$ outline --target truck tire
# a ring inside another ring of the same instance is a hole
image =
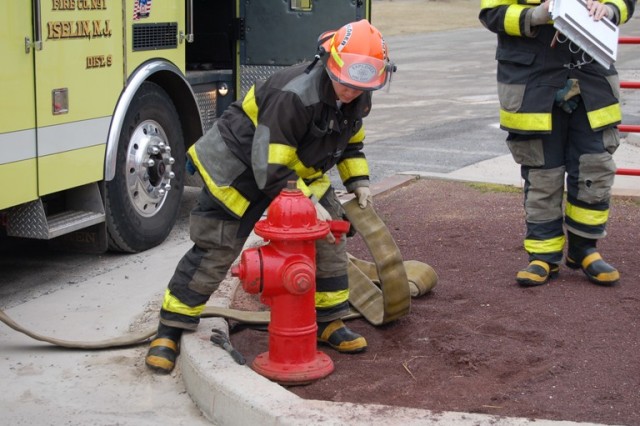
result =
[[[159,245],[165,240],[175,223],[178,214],[184,187],[185,161],[185,143],[179,116],[173,103],[167,93],[154,83],[144,82],[137,92],[124,119],[117,149],[116,172],[113,180],[106,182],[105,188],[107,229],[110,250],[125,252],[140,252]]]

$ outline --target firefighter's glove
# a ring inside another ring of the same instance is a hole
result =
[[[547,24],[550,20],[550,10],[549,5],[542,4],[537,6],[536,6],[531,14],[531,26],[537,26]]]
[[[186,163],[186,170],[190,175],[194,175],[196,172],[196,168],[189,156],[187,156]]]
[[[567,113],[572,113],[577,108],[580,101],[580,92],[579,83],[577,79],[568,79],[564,87],[556,92],[555,99],[555,103],[560,107]]]
[[[316,213],[318,221],[331,221],[332,218],[329,212],[318,202],[315,205]],[[335,237],[330,231],[325,238],[330,244],[334,244],[336,241]]]
[[[355,196],[357,197],[359,205],[362,209],[366,208],[369,203],[372,203],[372,198],[371,191],[369,187],[358,187],[353,191]]]

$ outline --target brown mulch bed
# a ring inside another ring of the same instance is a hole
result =
[[[632,198],[613,198],[607,236],[599,245],[603,257],[619,269],[622,279],[618,286],[606,288],[589,283],[581,272],[562,267],[558,278],[541,287],[521,288],[515,282],[515,272],[527,264],[527,257],[522,247],[523,224],[522,193],[503,187],[430,179],[422,179],[374,198],[375,207],[394,237],[405,259],[425,262],[434,267],[439,276],[439,284],[429,295],[413,300],[410,314],[388,325],[375,327],[360,318],[348,324],[367,338],[369,346],[366,352],[355,355],[344,355],[320,346],[334,360],[335,372],[309,385],[290,387],[291,391],[304,398],[345,402],[382,404],[442,411],[460,411],[506,416],[634,425],[640,424],[640,262],[640,200]],[[233,344],[250,360],[268,349],[268,333],[246,329],[232,335]],[[368,252],[357,236],[349,240],[349,253],[368,260]],[[240,287],[235,299],[237,308],[250,297]]]

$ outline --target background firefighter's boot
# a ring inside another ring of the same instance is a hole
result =
[[[331,322],[319,322],[317,332],[318,342],[326,344],[341,353],[355,353],[360,352],[366,349],[367,345],[365,338],[349,329],[342,320],[338,319]]]
[[[611,286],[619,282],[620,275],[618,270],[603,260],[596,248],[597,239],[589,239],[568,232],[569,247],[566,262],[567,266],[573,269],[581,269],[590,281],[598,285]]]
[[[532,260],[526,268],[521,270],[517,273],[516,280],[519,285],[528,287],[542,285],[548,282],[551,278],[555,278],[559,272],[559,266],[556,264],[552,264],[539,260]]]
[[[167,374],[171,372],[175,366],[175,362],[179,352],[179,343],[183,330],[179,328],[170,327],[160,323],[158,327],[158,331],[155,338],[151,342],[145,361],[147,367],[159,373]]]

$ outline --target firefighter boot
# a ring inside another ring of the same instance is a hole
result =
[[[158,327],[158,331],[155,338],[152,341],[145,360],[147,367],[156,372],[166,374],[170,373],[173,369],[179,352],[179,343],[183,330],[179,328],[169,327],[161,323]]]
[[[365,338],[346,327],[346,326],[342,320],[338,319],[331,322],[319,322],[317,332],[318,342],[326,344],[341,353],[355,353],[360,352],[366,349],[367,345]]]
[[[555,264],[551,264],[540,260],[532,260],[526,268],[521,270],[517,273],[516,280],[519,285],[527,287],[543,285],[548,282],[551,278],[555,278],[559,272],[559,266]]]
[[[597,239],[589,239],[568,232],[569,247],[565,265],[573,269],[581,269],[590,281],[596,284],[604,286],[613,286],[619,282],[620,275],[618,270],[603,260],[596,248]]]

